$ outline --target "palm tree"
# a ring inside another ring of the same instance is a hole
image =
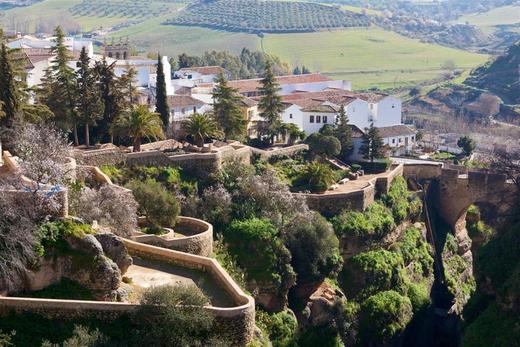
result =
[[[114,132],[121,135],[130,137],[133,142],[133,152],[140,152],[141,143],[141,139],[145,137],[147,138],[160,139],[164,139],[163,124],[159,114],[158,113],[150,112],[145,105],[138,105],[133,107],[130,111],[126,112],[116,119],[114,126]]]
[[[311,192],[322,192],[327,190],[335,181],[335,176],[333,170],[327,165],[314,161],[307,164],[303,169],[301,175],[301,179],[306,183],[308,187]]]
[[[219,136],[220,132],[215,121],[209,115],[205,114],[194,113],[187,119],[182,124],[183,128],[187,135],[191,135],[195,142],[198,147],[203,147],[205,140],[209,138]]]

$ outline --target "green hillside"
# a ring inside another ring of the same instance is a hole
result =
[[[333,77],[352,80],[355,88],[362,89],[373,87],[388,88],[413,85],[422,81],[436,78],[442,71],[442,66],[449,62],[462,69],[471,69],[485,62],[488,57],[463,51],[425,43],[374,27],[305,33],[264,34],[263,38],[253,34],[174,25],[161,25],[172,17],[183,4],[169,0],[115,0],[110,2],[110,6],[104,6],[101,0],[88,1],[78,0],[47,0],[32,6],[10,10],[4,13],[4,20],[15,15],[33,24],[44,18],[66,18],[75,20],[86,30],[101,26],[106,27],[117,24],[130,23],[125,27],[111,34],[111,38],[129,37],[131,42],[142,52],[154,52],[159,51],[166,55],[175,56],[184,52],[195,56],[209,50],[227,50],[237,54],[244,47],[277,55],[292,66],[304,64],[314,71],[320,71]],[[152,19],[142,15],[133,8],[146,8],[157,14]],[[121,6],[128,6],[127,10],[117,11]]]
[[[467,22],[471,24],[479,27],[485,31],[493,31],[496,26],[507,25],[520,24],[520,5],[507,6],[499,7],[489,11],[481,13],[477,13],[463,16],[458,19],[457,22],[462,23]]]
[[[449,62],[453,62],[457,68],[470,69],[483,63],[487,60],[487,56],[420,42],[394,33],[375,28],[370,29],[357,29],[311,33],[284,35],[266,35],[263,41],[265,51],[279,56],[291,65],[302,64],[316,71],[320,71],[334,77],[353,80],[355,88],[367,88],[375,86],[382,88],[389,88],[415,84],[421,81],[435,78],[443,71],[442,66]]]

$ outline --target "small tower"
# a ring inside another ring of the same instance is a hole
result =
[[[117,60],[127,60],[130,56],[130,48],[128,36],[125,41],[123,41],[120,37],[119,42],[114,42],[114,39],[110,44],[106,44],[106,39],[103,44],[103,56],[113,58]]]

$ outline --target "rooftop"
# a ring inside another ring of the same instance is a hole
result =
[[[384,138],[400,136],[409,135],[413,135],[416,133],[412,129],[405,125],[401,124],[397,125],[385,127],[379,127],[378,129],[380,136]]]
[[[184,107],[189,106],[200,105],[204,104],[204,102],[189,95],[172,95],[168,96],[168,103],[170,107]]]
[[[330,78],[319,73],[311,73],[313,74],[295,75],[276,76],[277,82],[281,85],[295,84],[312,83],[323,82],[332,80]],[[235,80],[229,81],[228,84],[232,87],[238,89],[239,92],[242,93],[255,91],[260,85],[261,78],[255,78],[257,79]]]
[[[225,69],[219,66],[205,66],[203,67],[192,67],[182,68],[177,71],[182,72],[188,72],[192,71],[197,72],[203,75],[215,75],[221,73],[223,74],[227,72]]]

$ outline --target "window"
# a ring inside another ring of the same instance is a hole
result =
[[[188,74],[187,78],[190,79],[192,79],[193,75],[192,77],[192,74]]]
[[[181,111],[182,114],[185,114],[185,108],[182,108]]]
[[[293,114],[291,114],[293,113],[289,114],[289,118],[292,119],[293,119]]]
[[[328,123],[328,116],[323,116],[323,123]]]
[[[315,116],[311,115],[309,121],[310,123],[314,123],[314,117]]]
[[[321,123],[321,116],[316,116],[316,123]]]
[[[395,138],[392,139],[392,144],[395,144]]]
[[[197,112],[197,108],[195,105],[193,108],[193,113],[196,113]]]
[[[402,138],[399,138],[398,142],[399,141],[400,144],[402,142]]]
[[[411,140],[414,141],[415,140],[415,136],[411,136]]]

